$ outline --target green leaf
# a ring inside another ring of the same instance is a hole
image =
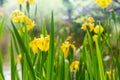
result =
[[[96,44],[96,50],[98,62],[99,67],[100,79],[101,80],[105,80],[104,69],[103,65],[102,58],[99,46],[97,41],[95,42]]]
[[[54,80],[53,78],[53,74],[54,70],[53,72],[54,66],[54,58],[55,54],[54,49],[54,18],[53,13],[52,11],[51,21],[50,34],[50,45],[49,49],[50,47],[47,60],[47,80]]]
[[[4,80],[1,74],[0,75],[0,80]]]
[[[19,51],[17,42],[15,36],[13,32],[10,28],[8,28],[12,36],[15,48],[15,49],[17,53],[18,55],[19,53]]]
[[[70,75],[70,69],[69,65],[70,67],[68,60],[65,60],[65,68],[64,75],[65,79],[63,80],[70,80],[70,77],[69,79]]]
[[[2,80],[4,80],[3,70],[2,59],[2,54],[0,50],[0,73]]]
[[[15,80],[15,63],[13,50],[12,40],[10,46],[10,51],[11,63],[11,80]]]
[[[0,23],[0,37],[1,37],[3,30],[4,25],[6,16],[3,16],[3,17]]]
[[[59,74],[60,76],[59,80],[65,80],[64,76],[65,78],[65,64],[64,60],[65,62],[64,58],[64,54],[61,54],[60,59],[60,66],[59,64],[60,68],[59,70],[60,70]],[[66,75],[66,77],[67,77],[67,76]]]
[[[45,21],[44,21],[42,25],[42,33],[45,37],[47,34],[47,33]]]
[[[22,55],[26,54],[25,55],[27,62],[28,66],[31,76],[33,79],[34,80],[36,80],[35,73],[33,68],[31,59],[28,53],[28,52],[27,48],[26,48],[24,43],[17,30],[15,27],[14,23],[11,21],[14,32],[15,35],[21,50],[25,53],[22,53]]]

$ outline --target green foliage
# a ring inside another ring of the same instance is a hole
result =
[[[77,49],[81,51],[77,53],[77,51],[72,43],[71,44],[72,40],[71,39],[67,39],[65,38],[66,34],[65,30],[60,39],[59,36],[55,37],[55,35],[57,35],[54,30],[55,26],[54,15],[53,10],[51,13],[51,17],[50,22],[51,20],[50,31],[50,39],[46,40],[47,36],[49,33],[46,28],[46,24],[44,21],[42,24],[41,34],[43,34],[43,36],[39,38],[35,38],[33,39],[34,45],[30,46],[30,44],[32,41],[33,37],[35,37],[35,35],[36,34],[32,33],[32,37],[29,31],[28,32],[27,22],[24,21],[21,25],[20,20],[18,23],[14,23],[11,19],[12,28],[13,29],[9,28],[9,31],[11,35],[10,50],[11,73],[11,80],[61,80],[120,80],[120,62],[119,57],[120,59],[120,54],[119,45],[117,44],[117,51],[113,52],[112,46],[110,43],[110,37],[106,36],[105,33],[110,31],[108,31],[101,33],[99,32],[94,34],[98,34],[98,38],[94,42],[93,36],[93,32],[89,31],[89,28],[86,29],[86,32],[83,40],[82,47],[83,48]],[[4,80],[3,69],[2,57],[2,53],[0,51],[0,80]],[[105,64],[109,62],[104,61],[105,47],[107,47],[109,53],[107,54],[110,58],[110,61],[109,66]],[[2,34],[3,26],[5,20],[5,16],[3,18],[0,25],[0,34]],[[20,62],[22,78],[21,76],[20,78],[17,68],[17,66]],[[27,12],[27,14],[30,18],[30,6],[28,3],[26,6]],[[112,17],[109,19],[114,20],[113,24],[116,25],[116,19],[116,15],[112,13]],[[49,43],[49,49],[45,51],[41,49],[38,47],[48,48],[46,44],[45,47],[43,47],[45,43]],[[116,36],[117,38],[116,40],[118,44],[119,43],[117,29],[115,25],[116,29]],[[74,56],[75,55],[80,56],[77,60]],[[36,6],[35,15],[37,15],[37,4]],[[66,44],[63,44],[63,47],[60,47],[65,40]],[[114,56],[114,53],[118,53],[117,56]],[[17,54],[17,59],[16,61],[15,54]],[[21,9],[22,11],[22,5],[20,5]],[[25,30],[23,32],[23,25]],[[106,25],[105,24],[104,22],[102,26]],[[37,46],[37,49],[36,46],[38,43],[39,47]],[[20,29],[20,33],[18,29],[18,27]],[[23,56],[18,56],[21,54]],[[36,41],[35,43],[34,41],[35,39]],[[38,42],[40,39],[40,43]],[[80,20],[76,21],[79,22]],[[67,5],[66,5],[66,6],[70,7]],[[36,52],[33,51],[36,50]],[[101,21],[99,24],[100,25]],[[100,39],[102,38],[103,40]]]
[[[0,22],[0,37],[1,37],[3,30],[4,25],[6,16],[3,16],[1,21]]]

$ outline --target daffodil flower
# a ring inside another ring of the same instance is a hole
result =
[[[79,61],[75,61],[71,63],[70,68],[71,73],[74,69],[75,70],[78,71],[79,69]]]
[[[112,5],[112,0],[96,0],[96,4],[97,4],[103,9],[107,8],[111,3]]]

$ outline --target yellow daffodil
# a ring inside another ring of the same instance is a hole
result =
[[[103,9],[107,8],[108,6],[108,5],[112,4],[112,0],[96,0],[96,4],[97,4]]]
[[[16,3],[17,4],[25,4],[23,3],[28,2],[30,4],[32,4],[36,2],[36,0],[17,0]]]
[[[32,22],[26,26],[27,27],[27,31],[28,31],[34,28],[36,24],[33,22],[35,21]],[[23,30],[24,33],[25,31],[25,27],[23,27],[22,31]]]
[[[43,35],[40,35],[40,38],[36,38],[32,41],[30,43],[30,47],[34,53],[38,53],[38,49],[40,49],[40,50],[45,52],[48,51],[49,47],[50,40],[50,36],[48,34],[45,38]]]
[[[10,18],[13,18],[19,16],[23,16],[25,14],[19,10],[16,10],[12,12],[10,16]]]
[[[98,35],[94,35],[93,37],[93,41],[95,41],[95,43],[98,39]]]
[[[69,51],[70,43],[67,41],[63,43],[62,44],[61,48],[64,54],[64,57],[67,58]]]
[[[86,23],[82,24],[82,25],[81,29],[86,30],[88,25],[89,24]]]
[[[17,16],[13,18],[13,22],[17,23],[18,22],[24,22],[24,16]]]
[[[87,23],[82,24],[82,25],[81,29],[86,30],[88,28],[90,31],[91,33],[94,29],[94,23],[95,21],[93,17],[88,17],[87,19]]]
[[[64,57],[67,58],[69,54],[70,46],[73,50],[74,53],[76,49],[76,48],[74,44],[70,44],[68,41],[64,41],[66,42],[62,43],[61,48],[64,54]]]
[[[96,22],[95,21],[93,17],[92,17],[88,17],[87,21],[90,23]]]
[[[95,29],[94,27],[94,32],[98,34],[100,32],[101,34],[104,30],[102,26],[98,25],[96,25]]]
[[[22,58],[22,55],[20,54],[18,54],[17,58],[17,62],[20,62]]]
[[[13,21],[13,22],[17,23],[20,22],[21,23],[25,23],[25,25],[27,29],[27,31],[28,31],[34,28],[35,26],[35,22],[33,21],[25,15],[24,14],[24,13],[18,10],[13,11],[10,16],[10,17]],[[22,28],[23,32],[25,32],[25,27]]]
[[[72,44],[70,45],[73,50],[74,53],[76,50],[76,48],[74,44]]]
[[[38,53],[38,49],[37,44],[38,39],[35,38],[34,40],[30,42],[30,47],[35,54]]]
[[[92,40],[96,42],[98,39],[98,35],[95,34],[92,38],[94,39]],[[100,39],[102,42],[102,37]]]
[[[88,24],[90,31],[91,33],[94,29],[94,23],[90,23]]]
[[[26,0],[17,0],[16,3],[17,4],[21,4],[25,3]]]
[[[41,34],[39,39],[38,37],[37,46],[40,50],[45,52],[48,51],[49,47],[50,40],[50,36],[48,35],[45,37],[42,35]]]
[[[31,4],[35,3],[37,1],[35,0],[28,0],[28,3]]]
[[[79,61],[75,61],[71,63],[70,68],[71,73],[74,69],[75,70],[78,71],[79,69]]]

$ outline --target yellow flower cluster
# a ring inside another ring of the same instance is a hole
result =
[[[82,25],[81,29],[86,30],[87,28],[88,27],[91,33],[93,31],[94,27],[94,22],[95,22],[93,18],[91,17],[90,16],[87,20],[87,22],[83,24]]]
[[[30,4],[32,4],[36,2],[36,0],[17,0],[16,3],[19,4],[23,4],[27,2]]]
[[[75,70],[78,71],[79,69],[79,61],[75,61],[71,63],[70,68],[71,73],[74,69]]]
[[[100,25],[96,25],[96,28],[95,26],[94,31],[96,34],[101,33],[104,31],[103,27]]]
[[[72,48],[75,53],[76,48],[74,44],[70,44],[68,41],[64,41],[66,42],[62,43],[61,48],[64,54],[64,56],[66,59],[69,54],[70,46]]]
[[[107,8],[108,6],[108,5],[112,4],[112,0],[96,0],[96,4],[97,4],[103,9]]]
[[[28,31],[34,28],[35,26],[35,22],[33,21],[29,18],[22,12],[18,10],[16,10],[12,12],[10,16],[10,17],[13,21],[13,22],[17,23],[20,22],[21,23],[25,23]],[[25,27],[23,27],[23,32],[25,32]]]
[[[104,30],[102,26],[100,25],[96,25],[96,27],[94,29],[94,33],[96,33],[93,37],[93,41],[97,41],[98,39],[98,33],[102,33]],[[102,37],[100,39],[102,42]]]
[[[40,50],[45,52],[48,51],[49,47],[50,40],[50,36],[48,34],[45,38],[41,33],[40,38],[36,38],[32,41],[30,43],[30,47],[34,53],[38,53],[38,49],[40,49]]]
[[[104,30],[102,26],[100,25],[94,25],[95,20],[93,19],[95,18],[90,17],[86,20],[88,21],[83,24],[82,25],[81,29],[86,30],[87,30],[87,27],[89,27],[89,31],[91,32],[94,31],[95,35],[93,37],[93,41],[97,41],[98,39],[98,34],[101,33],[99,34],[103,33]],[[102,41],[102,38],[101,39]]]

